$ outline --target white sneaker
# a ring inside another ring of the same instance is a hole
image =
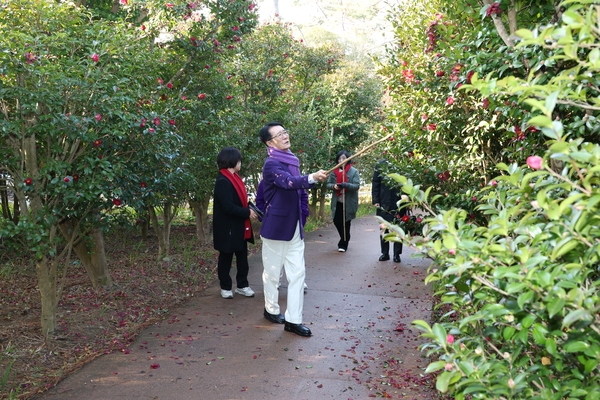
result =
[[[246,288],[236,288],[235,293],[238,294],[242,295],[246,297],[253,297],[255,296],[255,292],[249,287],[244,287]]]
[[[338,248],[338,252],[344,252],[347,251],[343,248]]]
[[[230,290],[222,290],[221,288],[221,294],[222,298],[228,299],[232,299],[233,297],[233,292]]]

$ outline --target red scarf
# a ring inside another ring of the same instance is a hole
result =
[[[351,168],[351,164],[349,161],[344,167],[344,169],[342,170],[338,168],[334,172],[336,176],[336,183],[348,182],[347,181],[347,174],[350,168]],[[342,195],[342,189],[336,191],[336,194],[338,197]]]
[[[243,207],[246,208],[248,207],[248,196],[243,181],[237,173],[232,173],[227,169],[221,169],[220,172],[223,175],[231,182],[237,194],[241,201]],[[249,218],[245,220],[244,235],[244,239],[250,239],[252,234],[251,227],[251,223]]]

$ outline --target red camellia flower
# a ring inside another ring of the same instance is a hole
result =
[[[76,174],[73,175],[73,180],[75,181],[79,180],[79,176]]]
[[[234,96],[228,95],[226,97],[227,100],[231,100],[233,97]]]
[[[89,57],[95,62],[97,63],[99,60],[99,55],[95,53]]]
[[[251,3],[248,8],[249,11],[253,11],[256,6],[254,3]]]
[[[413,81],[415,77],[414,74],[413,70],[409,69],[408,70],[404,70],[403,69],[402,74],[406,81],[411,82]]]
[[[156,117],[153,119],[153,123],[156,125],[160,125],[161,121],[160,118]]]
[[[166,86],[167,88],[171,89],[173,88],[173,84],[170,82],[168,82]]]
[[[239,36],[235,35],[234,35],[232,39],[234,40],[232,41],[239,42],[241,41],[241,38]]]
[[[95,140],[93,143],[94,148],[95,147],[98,147],[102,145],[102,140],[98,139],[99,140]]]
[[[209,66],[208,64],[203,67],[206,69],[210,69],[210,64]]]
[[[488,109],[490,103],[488,99],[486,97],[482,102],[482,106],[484,109]]]
[[[486,11],[486,16],[500,15],[502,12],[501,8],[500,7],[500,3],[498,2],[494,2],[496,3],[491,4]]]
[[[141,182],[140,185],[141,188],[145,188],[147,187],[147,183],[145,182]]]
[[[142,31],[145,31],[146,28],[145,25],[142,25],[141,28]]]
[[[407,215],[405,215],[401,217],[401,221],[405,223],[409,221],[410,219],[411,218]]]
[[[452,97],[448,97],[446,101],[447,106],[448,105],[450,105],[454,104],[454,98]]]
[[[206,98],[206,94],[202,93],[197,95],[198,99],[202,99],[201,100]]]
[[[244,17],[238,17],[238,21],[242,22],[246,20],[245,19]]]
[[[170,119],[169,122],[170,125],[174,126],[176,123],[174,119]]]
[[[232,29],[234,31],[239,31],[239,27],[237,26],[233,26]]]
[[[430,131],[435,131],[437,127],[436,124],[428,124],[426,129]]]
[[[466,76],[466,80],[468,84],[471,84],[471,80],[474,74],[474,71],[471,70],[470,72],[469,70]]]
[[[145,127],[147,120],[146,118],[143,118],[140,124],[140,127],[143,127],[141,128]]]
[[[95,117],[95,119],[99,122],[102,118],[101,114],[96,114]]]
[[[26,178],[24,181],[25,185],[29,186],[32,185],[33,181],[31,178]]]
[[[156,369],[160,368],[160,365],[156,363],[155,364],[151,364],[150,367],[152,369]]]
[[[65,183],[69,183],[71,180],[67,175],[63,180]]]
[[[474,202],[477,201],[477,197],[474,196],[470,199]]]
[[[435,74],[436,76],[441,77],[445,75],[445,72],[440,70],[438,71],[436,71]]]
[[[122,203],[123,202],[119,199],[113,199],[112,202],[115,206],[120,206]]]

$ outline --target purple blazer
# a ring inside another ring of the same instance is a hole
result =
[[[267,239],[288,241],[292,239],[297,225],[300,221],[300,234],[304,239],[304,233],[302,219],[302,209],[307,208],[307,204],[308,197],[305,190],[315,186],[308,183],[308,175],[300,176],[293,176],[286,165],[269,156],[265,161],[263,169],[263,183],[264,215],[261,226],[260,235]]]

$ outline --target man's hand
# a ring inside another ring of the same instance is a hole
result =
[[[320,170],[312,174],[313,175],[313,179],[318,182],[325,182],[323,181],[327,180],[328,176],[324,170]]]

